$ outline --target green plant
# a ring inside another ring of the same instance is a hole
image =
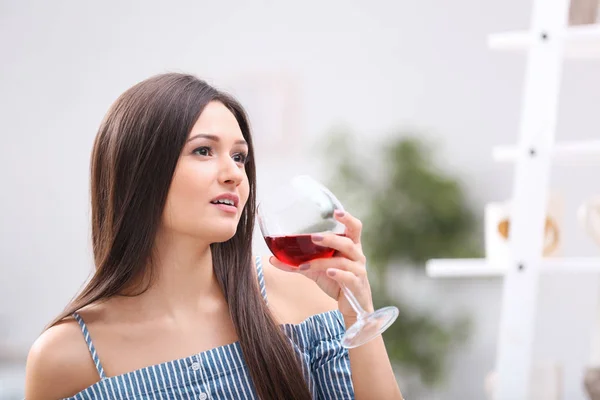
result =
[[[418,311],[394,297],[386,285],[390,271],[395,268],[423,268],[427,259],[439,257],[480,257],[478,222],[469,206],[459,180],[436,166],[430,146],[415,136],[402,132],[386,140],[379,150],[358,144],[348,131],[341,130],[331,134],[329,142],[324,148],[330,174],[327,184],[363,222],[363,248],[368,260],[369,275],[373,288],[375,308],[393,304],[400,309],[400,317],[383,335],[392,361],[396,366],[417,371],[424,385],[432,386],[443,381],[446,362],[450,351],[468,337],[469,325],[467,317],[457,317],[451,321],[441,322],[422,311]]]

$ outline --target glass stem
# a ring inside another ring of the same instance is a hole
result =
[[[366,312],[361,306],[357,300],[352,292],[342,283],[340,283],[340,286],[344,294],[348,300],[350,304],[353,309],[357,314],[357,319],[361,319],[365,317],[367,313]]]

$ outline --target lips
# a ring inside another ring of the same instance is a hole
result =
[[[228,206],[232,206],[237,208],[239,201],[239,197],[236,195],[232,193],[226,193],[221,195],[220,195],[215,198],[210,202],[213,204],[223,204]]]

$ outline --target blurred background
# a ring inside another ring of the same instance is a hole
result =
[[[484,253],[484,210],[486,203],[508,201],[512,190],[514,165],[493,163],[492,147],[517,143],[526,58],[520,53],[492,52],[485,43],[488,33],[529,28],[531,6],[530,0],[393,1],[389,0],[221,1],[105,1],[101,2],[4,0],[0,2],[0,368],[0,399],[21,399],[26,351],[44,327],[80,289],[91,272],[88,176],[91,147],[100,121],[112,102],[128,87],[158,72],[177,71],[192,73],[237,96],[248,109],[256,141],[260,193],[294,173],[310,173],[331,186],[348,208],[365,222],[365,246],[380,304],[395,303],[401,310],[401,318],[385,336],[404,396],[411,399],[486,399],[485,380],[494,367],[502,289],[502,278],[438,280],[425,275],[425,260],[436,257],[481,257]],[[569,400],[584,399],[583,370],[589,365],[590,339],[598,292],[597,275],[544,276],[541,283],[535,352],[537,358],[562,366],[562,397]],[[565,62],[556,140],[599,138],[600,63],[573,60]],[[562,201],[561,256],[596,256],[600,250],[577,224],[576,209],[582,201],[600,191],[597,168],[553,167],[551,189]],[[260,235],[255,236],[256,251],[267,251]]]

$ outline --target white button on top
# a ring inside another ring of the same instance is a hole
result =
[[[206,400],[208,397],[207,393],[200,393],[199,398],[201,400]]]
[[[193,362],[191,366],[194,371],[199,370],[200,368],[200,364],[197,362]]]

